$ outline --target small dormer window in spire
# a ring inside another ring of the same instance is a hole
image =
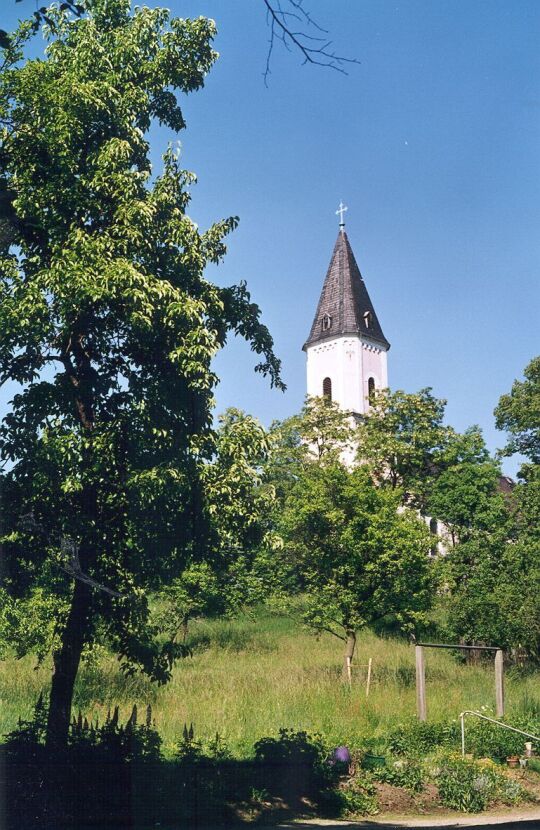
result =
[[[364,312],[363,317],[364,318],[365,328],[367,329],[371,328],[372,324],[373,316],[370,310]]]
[[[329,331],[332,325],[332,319],[329,314],[325,314],[322,319],[321,324],[322,331]]]

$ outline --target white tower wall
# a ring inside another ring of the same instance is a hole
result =
[[[350,335],[329,339],[307,347],[307,395],[320,397],[323,393],[323,381],[328,377],[331,382],[332,399],[343,409],[361,415],[366,413],[369,407],[369,378],[373,378],[376,389],[386,388],[388,384],[387,369],[387,354],[385,349],[376,343],[371,343],[365,338]]]

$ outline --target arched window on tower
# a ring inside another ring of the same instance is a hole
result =
[[[372,404],[376,387],[375,386],[375,380],[373,377],[369,377],[368,382],[368,400],[370,404]]]
[[[332,385],[330,377],[326,377],[323,381],[323,396],[330,401],[332,400]]]
[[[365,324],[366,329],[367,329],[371,328],[372,322],[372,314],[369,310],[365,312],[363,316]]]
[[[438,552],[438,522],[436,518],[431,518],[429,522],[429,531],[433,538],[432,543],[430,547],[430,556],[436,556]]]
[[[322,329],[323,331],[327,331],[331,329],[332,323],[332,319],[329,314],[325,314],[322,319],[321,324]]]

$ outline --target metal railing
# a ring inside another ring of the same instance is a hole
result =
[[[466,710],[460,714],[461,728],[462,757],[465,757],[465,715],[473,715],[479,718],[495,724],[500,727],[520,734],[532,739],[536,742],[540,742],[540,737],[536,736],[503,723],[497,720],[471,710]]]

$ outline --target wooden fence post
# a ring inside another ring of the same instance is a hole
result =
[[[420,721],[426,721],[426,706],[425,683],[425,672],[424,651],[422,646],[415,646],[416,666],[416,686],[417,708],[417,714]]]
[[[372,658],[370,657],[368,661],[368,666],[366,684],[366,698],[368,698],[370,689],[371,678],[372,666]]]
[[[502,650],[498,649],[495,655],[495,681],[496,703],[496,717],[504,717],[504,654]]]

